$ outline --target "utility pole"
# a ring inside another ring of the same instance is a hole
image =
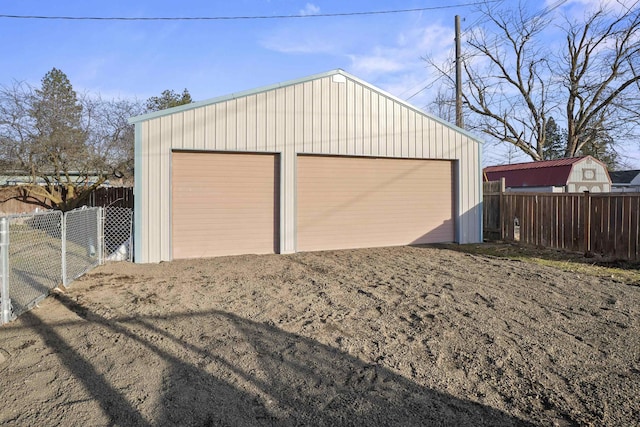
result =
[[[464,128],[464,123],[462,111],[462,69],[461,62],[460,19],[459,15],[455,15],[455,52],[456,74],[456,125],[461,128]]]

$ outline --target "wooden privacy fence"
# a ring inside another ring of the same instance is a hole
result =
[[[502,193],[499,197],[499,219],[502,239],[540,246],[563,249],[619,259],[640,260],[640,219],[640,193],[600,193],[594,194],[587,192],[583,194],[555,193]]]
[[[133,208],[133,187],[99,187],[91,193],[86,204],[93,207],[106,207],[110,206],[119,207]]]
[[[26,212],[31,212],[37,209],[40,210],[45,210],[50,208],[51,202],[46,199],[38,197],[28,196],[26,192],[21,186],[7,186],[3,187],[0,187],[0,215],[7,215]]]
[[[43,203],[38,203],[38,199],[32,196],[27,196],[27,193],[21,185],[0,187],[0,214],[7,215],[32,212],[38,210],[44,210],[51,209],[52,203],[45,198]],[[93,191],[84,203],[91,207],[112,207],[133,208],[133,188],[129,187],[100,187]]]

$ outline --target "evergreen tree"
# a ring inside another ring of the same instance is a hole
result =
[[[580,150],[580,155],[589,155],[601,161],[607,165],[608,170],[616,170],[619,163],[619,155],[614,149],[614,140],[604,129],[589,129],[588,141],[584,144]]]
[[[172,90],[166,90],[158,97],[150,97],[146,102],[146,108],[148,112],[158,111],[182,105],[188,104],[193,102],[193,101],[189,92],[185,87],[181,95]]]
[[[82,108],[67,76],[60,70],[54,68],[46,74],[42,80],[41,88],[35,90],[31,104],[30,114],[34,122],[36,132],[31,147],[32,160],[35,164],[31,165],[33,170],[37,170],[39,176],[58,184],[68,183],[70,179],[69,172],[81,172],[88,156],[86,142],[86,134],[82,127]],[[75,199],[75,186],[66,186],[66,198]]]
[[[543,150],[543,160],[549,160],[563,158],[565,151],[567,137],[566,130],[560,128],[552,117],[546,122],[545,131],[546,141]]]
[[[589,129],[584,138],[587,142],[581,143],[582,147],[576,154],[578,156],[584,156],[589,155],[601,161],[606,164],[609,170],[615,170],[619,161],[619,155],[614,149],[614,140],[605,129],[596,126]],[[543,160],[550,160],[564,158],[566,153],[567,130],[559,127],[553,118],[550,118],[547,123],[545,129],[546,140],[543,152]]]

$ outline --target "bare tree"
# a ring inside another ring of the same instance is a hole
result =
[[[564,63],[564,85],[566,90],[567,144],[565,156],[573,156],[588,144],[593,144],[603,132],[625,137],[638,123],[640,103],[638,85],[640,77],[636,70],[640,69],[640,8],[632,9],[623,8],[619,13],[608,13],[603,7],[587,17],[585,23],[577,24],[567,20],[566,27],[567,54],[562,59]]]
[[[603,6],[578,22],[565,17],[562,25],[552,26],[555,22],[550,9],[534,14],[528,13],[522,5],[515,9],[496,9],[488,2],[480,8],[485,20],[482,26],[467,32],[463,64],[466,75],[463,92],[463,104],[471,116],[466,120],[470,128],[483,132],[492,139],[513,145],[534,160],[542,160],[548,143],[547,129],[550,118],[554,116],[568,129],[564,156],[577,156],[586,145],[595,143],[593,136],[604,132],[615,133],[619,137],[628,137],[638,126],[639,77],[637,73],[640,42],[640,8],[622,8],[617,11],[607,9]],[[444,66],[427,59],[450,87],[454,84],[451,64]],[[548,33],[554,29],[566,37],[566,50],[555,48],[549,44]]]
[[[85,124],[88,131],[87,144],[91,146],[103,169],[112,177],[128,181],[133,180],[134,156],[134,127],[128,123],[128,118],[145,113],[145,106],[137,100],[120,99],[106,100],[99,96],[85,96],[82,100],[85,112]]]
[[[52,205],[62,210],[73,209],[82,203],[93,190],[115,175],[127,173],[132,167],[133,138],[131,126],[127,122],[127,117],[141,112],[143,108],[139,103],[126,101],[105,101],[85,95],[78,96],[64,73],[54,68],[43,77],[41,88],[35,88],[23,83],[0,87],[0,156],[6,167],[14,169],[17,173],[29,176],[29,180],[24,187],[34,202],[47,206]]]
[[[432,102],[427,107],[430,113],[448,122],[455,122],[456,117],[455,104],[455,94],[451,90],[447,90],[443,88],[440,88]]]

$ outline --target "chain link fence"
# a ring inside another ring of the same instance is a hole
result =
[[[53,211],[9,216],[0,218],[0,311],[0,324],[6,323],[31,308],[48,295],[50,291],[61,284],[67,286],[74,280],[106,260],[132,260],[132,235],[133,211],[128,208],[113,208],[82,208],[67,212]]]
[[[10,286],[9,294],[14,316],[16,316],[28,310],[49,294],[50,290],[59,285],[62,277],[62,231],[63,213],[58,211],[18,215],[13,215],[7,218],[8,222],[8,266],[7,279]]]

